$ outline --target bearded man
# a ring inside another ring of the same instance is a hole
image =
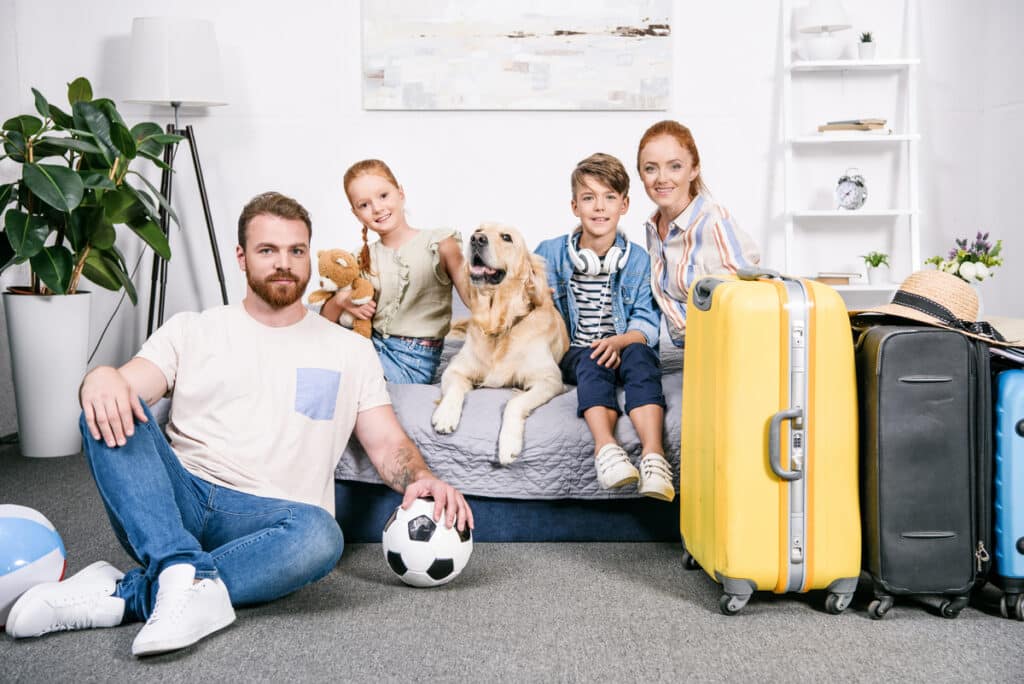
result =
[[[100,367],[86,374],[80,392],[85,453],[117,539],[141,566],[124,573],[100,560],[62,582],[42,584],[27,591],[12,607],[5,630],[14,638],[38,636],[49,632],[146,621],[131,646],[135,656],[169,652],[192,644],[235,621],[234,608],[277,599],[329,574],[342,554],[343,538],[334,516],[334,470],[353,430],[386,483],[404,494],[403,508],[419,497],[433,497],[435,520],[444,515],[447,526],[472,527],[472,514],[462,494],[434,476],[400,426],[390,404],[380,363],[370,341],[307,310],[300,301],[311,274],[309,213],[294,199],[272,192],[257,196],[245,206],[238,221],[237,261],[249,284],[242,303],[174,316],[148,339],[136,356],[120,368]],[[164,437],[148,407],[167,394],[174,396]]]

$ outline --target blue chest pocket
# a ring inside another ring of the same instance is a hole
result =
[[[333,420],[341,375],[339,371],[317,368],[297,368],[296,376],[295,411],[313,420]]]

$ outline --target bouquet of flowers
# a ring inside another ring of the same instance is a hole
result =
[[[997,240],[994,245],[988,241],[989,233],[978,232],[973,242],[968,243],[968,238],[955,239],[955,248],[950,250],[945,259],[940,256],[934,256],[926,260],[925,264],[934,264],[938,269],[957,276],[969,283],[980,282],[994,275],[993,269],[1004,262],[1001,256],[1002,240]]]

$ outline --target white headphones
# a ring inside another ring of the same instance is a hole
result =
[[[625,250],[621,250],[614,242],[603,258],[599,257],[589,248],[576,249],[581,231],[575,231],[567,237],[567,247],[570,260],[575,270],[585,275],[595,276],[604,273],[611,275],[626,265],[631,248],[631,243],[622,231],[617,232],[617,238],[620,234],[625,240],[626,246]]]

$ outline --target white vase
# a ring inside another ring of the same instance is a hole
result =
[[[891,283],[890,270],[888,266],[871,267],[867,266],[867,275],[868,283],[873,286],[882,286]]]
[[[859,59],[866,60],[875,59],[876,42],[860,42],[858,45],[858,49]]]
[[[87,366],[89,334],[90,298],[88,293],[46,296],[4,293],[3,297],[16,401],[20,451],[25,457],[52,457],[76,454],[81,451],[81,439],[78,422],[81,410],[78,401],[78,389]]]

